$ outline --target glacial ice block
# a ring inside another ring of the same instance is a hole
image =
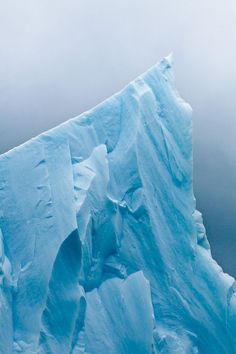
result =
[[[140,354],[167,353],[236,354],[236,286],[233,278],[225,274],[212,258],[201,215],[195,208],[195,201],[192,188],[192,129],[191,108],[180,97],[175,88],[171,60],[166,58],[132,82],[121,91],[93,109],[55,128],[0,156],[0,353],[49,354]]]

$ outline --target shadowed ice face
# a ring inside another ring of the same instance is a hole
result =
[[[194,114],[194,185],[199,208],[202,212],[214,255],[225,270],[236,276],[236,189],[235,185],[236,177],[236,48],[236,4],[234,0],[221,1],[147,0],[113,1],[105,0],[95,1],[89,0],[49,1],[12,0],[2,3],[0,17],[1,40],[0,45],[0,120],[1,124],[0,137],[0,153],[21,143],[33,136],[91,107],[115,92],[162,57],[173,51],[174,55],[177,85],[183,97],[192,104]]]

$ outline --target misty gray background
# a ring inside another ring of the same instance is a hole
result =
[[[198,209],[202,210],[213,254],[224,270],[236,277],[236,140],[236,0],[171,0],[63,0],[59,1],[51,0],[0,0],[0,152],[4,152],[45,130],[54,126],[88,109],[122,88],[127,83],[163,57],[173,51],[177,86],[182,96],[192,105],[194,113],[194,186]]]

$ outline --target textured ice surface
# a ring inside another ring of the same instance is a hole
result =
[[[224,273],[212,258],[202,222],[201,214],[196,210],[192,187],[192,130],[191,109],[179,96],[175,89],[171,61],[168,57],[128,85],[125,89],[93,109],[1,156],[0,161],[0,348],[1,354],[20,353],[74,354],[78,353],[101,354],[191,353],[212,354],[236,353],[236,302],[234,279]]]

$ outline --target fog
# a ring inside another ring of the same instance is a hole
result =
[[[174,64],[177,87],[181,94],[193,107],[194,131],[194,187],[198,208],[202,211],[213,254],[224,270],[236,277],[236,141],[236,2],[227,0],[191,0],[142,0],[121,0],[117,1],[105,0],[63,0],[59,1],[33,0],[0,0],[0,149],[1,153],[58,124],[88,109],[114,93],[138,75],[172,51],[174,58]]]

